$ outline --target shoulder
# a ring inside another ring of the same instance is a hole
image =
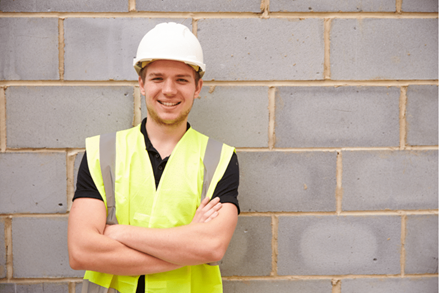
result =
[[[197,137],[205,143],[203,144],[207,144],[210,141],[214,142],[216,144],[222,145],[223,147],[233,152],[235,149],[234,147],[210,137],[190,127],[187,132],[188,134],[189,132],[193,135],[191,136]]]

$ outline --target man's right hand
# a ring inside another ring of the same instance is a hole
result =
[[[212,200],[211,201],[209,197],[206,197],[201,203],[196,212],[191,223],[191,224],[196,223],[203,223],[208,222],[217,217],[218,215],[218,211],[222,208],[222,204],[219,202],[221,198],[217,197],[216,197]]]

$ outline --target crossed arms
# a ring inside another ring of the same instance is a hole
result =
[[[235,205],[228,203],[220,204],[218,197],[209,202],[207,198],[202,202],[190,224],[183,226],[165,229],[146,228],[126,225],[106,225],[106,210],[102,201],[90,198],[79,198],[74,201],[70,212],[68,227],[68,240],[69,260],[72,268],[78,270],[89,270],[118,275],[139,275],[163,272],[173,270],[188,265],[194,265],[218,261],[222,259],[235,229],[237,221],[237,209]]]

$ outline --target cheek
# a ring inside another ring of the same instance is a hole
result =
[[[150,87],[142,89],[144,90],[144,94],[143,94],[146,98],[151,97],[155,97],[157,95],[158,91],[155,87],[152,86]]]

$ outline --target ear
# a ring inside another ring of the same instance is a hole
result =
[[[140,90],[140,92],[144,97],[145,95],[144,83],[143,80],[141,76],[139,76],[138,81],[139,86]]]
[[[199,95],[202,89],[203,84],[203,80],[201,79],[199,79],[198,84],[195,91],[194,95],[194,99],[198,98]]]

